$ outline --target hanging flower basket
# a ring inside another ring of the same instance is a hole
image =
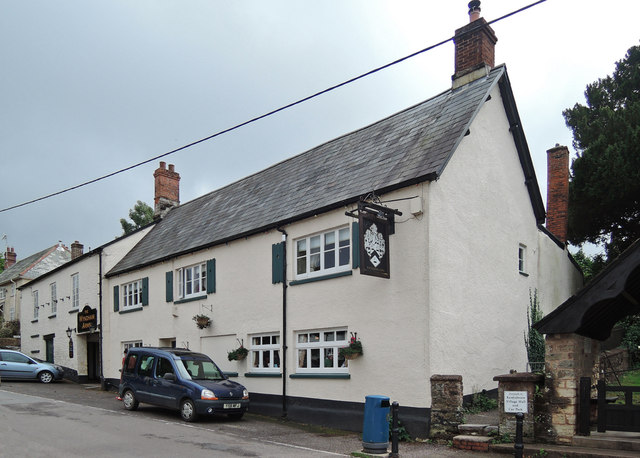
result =
[[[211,319],[207,316],[202,314],[198,314],[193,317],[194,322],[195,321],[198,328],[201,329],[207,328],[211,326]]]
[[[233,350],[228,352],[228,357],[229,361],[238,360],[238,361],[243,360],[245,359],[249,352],[243,345],[243,341],[238,341],[240,345],[239,347]]]
[[[350,341],[348,346],[339,349],[339,355],[343,357],[347,360],[352,360],[358,357],[363,354],[363,349],[361,341],[357,337],[357,333],[351,333]]]

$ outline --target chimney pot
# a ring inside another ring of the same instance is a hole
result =
[[[546,227],[555,237],[563,243],[567,243],[568,226],[569,176],[569,152],[568,147],[557,145],[547,151],[547,210]]]
[[[474,0],[470,2],[469,2],[468,6],[469,8],[469,12],[470,22],[472,22],[480,18],[481,9],[480,6],[481,2],[478,0]]]

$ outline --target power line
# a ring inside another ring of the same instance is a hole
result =
[[[180,147],[132,165],[102,176],[82,183],[47,195],[5,208],[0,209],[0,213],[8,211],[32,204],[100,181],[130,170],[202,143],[273,115],[357,81],[436,48],[454,40],[454,37],[450,37],[444,40],[401,58],[376,68],[345,81],[283,106],[213,134]],[[524,11],[532,7],[547,1],[548,0],[540,0],[495,19],[487,22],[486,26],[490,25]]]

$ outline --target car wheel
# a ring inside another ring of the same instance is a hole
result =
[[[123,402],[125,409],[132,411],[136,410],[138,408],[139,404],[134,394],[131,390],[127,390],[123,395]]]
[[[180,409],[180,413],[183,420],[187,422],[192,422],[196,420],[197,416],[195,409],[195,406],[192,400],[186,398],[181,404]]]
[[[43,383],[48,383],[52,382],[54,378],[52,373],[48,371],[43,371],[38,374],[38,376],[39,380]]]
[[[228,414],[228,417],[233,420],[240,420],[243,418],[244,412],[240,412],[242,413],[236,413]]]

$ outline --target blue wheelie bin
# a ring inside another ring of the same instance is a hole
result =
[[[390,405],[389,397],[376,395],[369,395],[365,397],[365,405],[363,425],[363,451],[366,453],[386,453],[388,448],[389,440],[388,441],[389,433],[388,417]]]

